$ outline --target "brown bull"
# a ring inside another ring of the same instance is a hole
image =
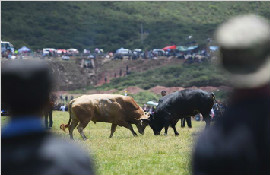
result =
[[[144,134],[144,130],[147,125],[142,119],[147,119],[148,117],[144,115],[144,112],[140,106],[136,103],[132,97],[119,95],[115,94],[95,94],[93,95],[84,95],[70,101],[68,106],[70,118],[67,126],[61,126],[61,128],[68,127],[69,131],[70,138],[73,139],[73,131],[78,124],[78,131],[81,135],[84,140],[88,139],[83,132],[83,130],[87,125],[90,121],[97,122],[105,122],[112,123],[111,130],[110,139],[116,130],[116,125],[123,126],[131,131],[134,136],[138,136],[132,127],[132,123],[136,125],[139,133]]]

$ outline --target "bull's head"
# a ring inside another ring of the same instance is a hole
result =
[[[141,117],[138,123],[136,123],[137,129],[138,127],[138,132],[143,135],[144,135],[144,131],[147,126],[149,123],[148,121],[150,116],[144,113]]]
[[[159,121],[157,117],[153,114],[150,114],[149,118],[148,119],[143,122],[145,122],[150,125],[151,129],[154,131],[154,135],[160,135],[160,131],[162,130],[163,126],[162,122]]]

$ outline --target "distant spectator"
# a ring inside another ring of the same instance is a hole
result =
[[[53,123],[52,116],[53,110],[56,100],[56,96],[53,94],[51,94],[49,100],[49,104],[47,108],[46,108],[44,113],[45,117],[45,126],[47,129],[52,128]]]
[[[162,98],[164,96],[166,96],[166,91],[165,90],[161,91]]]
[[[119,73],[119,77],[123,76],[122,75],[122,69],[120,69]]]
[[[61,105],[63,106],[60,106],[60,110],[63,112],[65,112],[65,105]]]
[[[68,99],[68,95],[65,96],[65,100],[67,103]]]
[[[163,102],[162,97],[166,96],[166,91],[164,90],[162,91],[161,92],[161,96],[163,96],[159,99],[158,103],[162,103]]]
[[[126,65],[126,74],[127,76],[129,72],[128,69],[128,65]]]
[[[63,100],[63,96],[64,95],[60,94],[60,101],[63,102],[64,98]]]
[[[184,128],[185,127],[185,123],[187,123],[188,127],[191,128],[192,128],[192,124],[191,117],[185,117],[187,118],[182,118],[181,121],[181,127]]]
[[[148,105],[144,104],[143,109],[145,111],[147,111],[147,106]]]

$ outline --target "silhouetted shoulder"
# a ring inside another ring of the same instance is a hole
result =
[[[44,158],[46,160],[51,161],[53,162],[52,166],[47,167],[45,171],[49,174],[68,174],[73,175],[77,174],[86,175],[93,175],[95,174],[93,161],[89,158],[90,153],[86,152],[83,148],[76,144],[71,141],[57,137],[58,136],[50,136],[45,139],[42,147],[40,150],[40,156]]]

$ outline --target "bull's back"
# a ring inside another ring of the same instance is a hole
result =
[[[179,91],[170,95],[169,98],[165,99],[157,108],[157,112],[166,111],[170,113],[174,113],[178,115],[185,116],[194,115],[198,113],[206,113],[211,110],[212,106],[213,106],[214,102],[213,98],[211,97],[209,93],[199,90],[185,90],[183,91]]]
[[[80,97],[76,99],[75,100],[72,105],[72,110],[80,120],[84,120],[84,118],[87,118],[95,122],[106,122],[117,123],[117,121],[129,120],[133,118],[140,118],[141,115],[143,115],[143,111],[140,106],[137,105],[137,104],[132,97],[127,97],[122,95],[112,94],[96,94],[92,95],[85,95]],[[84,116],[82,117],[79,116]]]

